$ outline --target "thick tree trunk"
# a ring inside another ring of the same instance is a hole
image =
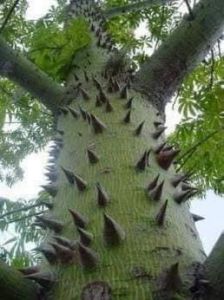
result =
[[[158,98],[158,91],[149,98],[147,93],[139,87],[139,74],[132,89],[133,75],[124,56],[113,49],[113,44],[104,29],[104,20],[93,4],[75,1],[71,6],[72,15],[78,17],[84,15],[90,23],[92,32],[92,44],[76,56],[74,75],[70,77],[69,84],[78,87],[79,94],[74,96],[74,101],[58,109],[57,124],[57,134],[54,139],[55,144],[51,150],[52,157],[48,166],[51,184],[44,187],[54,198],[54,209],[46,216],[38,217],[37,224],[50,230],[45,244],[38,249],[46,256],[46,263],[42,265],[43,277],[40,272],[27,276],[48,288],[53,280],[55,285],[48,295],[48,299],[61,300],[81,299],[86,300],[126,299],[157,300],[200,299],[204,290],[196,278],[205,257],[194,223],[197,218],[191,215],[186,201],[196,192],[184,182],[188,176],[175,174],[172,163],[179,151],[164,143],[164,121],[161,115],[164,105],[163,101],[160,106],[156,105]],[[152,69],[146,72],[154,71],[152,63]]]
[[[50,235],[46,242],[49,248],[57,257],[52,266],[46,265],[44,269],[54,271],[58,277],[58,283],[52,293],[55,300],[88,299],[178,299],[190,299],[191,295],[190,289],[194,280],[193,274],[196,266],[204,261],[205,257],[188,205],[185,201],[191,196],[193,190],[183,191],[180,185],[171,184],[176,175],[171,163],[177,152],[165,146],[157,149],[164,141],[163,136],[164,127],[163,120],[156,108],[145,97],[131,88],[131,76],[124,58],[114,50],[108,36],[97,24],[104,22],[95,10],[91,9],[94,16],[92,40],[92,45],[76,57],[75,84],[81,83],[79,95],[69,107],[65,107],[60,111],[57,130],[62,134],[63,138],[56,137],[56,145],[53,152],[57,159],[57,170],[50,168],[54,172],[59,172],[58,178],[53,187],[54,202],[53,217],[60,222],[54,228],[45,218],[38,221],[54,229],[62,237],[71,240],[73,252],[67,248],[60,247],[66,242]],[[70,8],[78,14],[79,10],[75,5]],[[84,12],[80,7],[80,13]]]

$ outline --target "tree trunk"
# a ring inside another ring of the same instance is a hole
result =
[[[93,10],[95,17],[93,24],[92,45],[76,57],[75,64],[74,86],[81,82],[78,97],[68,106],[59,111],[57,130],[64,135],[62,139],[57,135],[54,150],[58,159],[56,163],[59,176],[54,188],[54,218],[63,222],[63,228],[56,227],[55,232],[60,231],[60,235],[72,241],[72,252],[60,247],[63,242],[50,236],[47,240],[51,250],[57,253],[57,262],[52,266],[46,265],[46,270],[54,270],[58,275],[58,283],[53,291],[53,299],[181,299],[187,299],[191,294],[189,289],[193,283],[193,272],[196,265],[202,263],[205,257],[188,205],[185,201],[191,196],[192,190],[183,191],[179,185],[175,187],[171,183],[176,175],[171,163],[177,153],[176,149],[170,149],[165,147],[158,148],[164,141],[164,121],[155,107],[142,95],[131,88],[132,73],[124,57],[114,50],[110,39],[99,24],[104,20]],[[46,226],[49,220],[40,219]]]
[[[176,174],[172,163],[179,151],[164,143],[164,132],[163,105],[158,106],[158,90],[149,98],[147,93],[133,82],[133,72],[130,68],[128,60],[114,48],[112,41],[105,31],[105,22],[97,8],[87,2],[73,2],[70,8],[72,16],[84,15],[91,24],[92,44],[75,57],[74,74],[70,74],[69,86],[73,85],[79,93],[74,95],[74,100],[58,109],[56,134],[50,154],[52,155],[48,167],[51,184],[44,187],[53,197],[54,207],[49,214],[37,219],[37,225],[50,229],[45,244],[38,249],[47,257],[42,267],[42,273],[34,273],[27,276],[48,288],[53,279],[54,285],[48,295],[48,299],[61,300],[72,300],[76,299],[91,300],[121,299],[162,300],[200,299],[204,290],[197,280],[197,273],[206,258],[194,224],[196,217],[190,214],[187,201],[196,191],[185,184],[189,175]]]

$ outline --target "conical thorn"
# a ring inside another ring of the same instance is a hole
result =
[[[87,149],[87,153],[88,159],[90,163],[91,164],[95,164],[99,161],[99,157],[98,156],[95,152],[90,149]]]
[[[164,179],[160,184],[156,186],[151,190],[150,189],[149,194],[150,198],[154,200],[155,201],[159,201],[161,199],[162,193],[164,183]]]
[[[102,121],[98,119],[95,115],[91,114],[91,121],[93,129],[96,134],[102,133],[106,128],[106,126]]]
[[[80,259],[81,265],[85,268],[89,269],[96,268],[97,264],[98,266],[99,260],[98,255],[91,249],[87,247],[80,243],[78,248]]]
[[[105,243],[109,246],[115,246],[120,244],[125,238],[125,233],[124,231],[118,223],[112,218],[109,215],[105,214],[104,215],[104,234],[103,232]]]
[[[140,123],[134,131],[134,134],[137,136],[141,135],[145,121],[144,121]]]
[[[83,245],[88,246],[90,245],[93,239],[93,235],[87,231],[82,228],[80,228],[78,227],[77,229],[80,235],[80,241]]]
[[[110,201],[109,197],[105,190],[101,185],[102,184],[98,183],[96,184],[97,190],[97,202],[99,206],[103,207],[107,205]]]
[[[82,228],[86,228],[88,224],[88,220],[85,218],[79,213],[78,212],[71,209],[69,209],[70,214],[71,213],[73,220],[74,224],[78,227]]]
[[[165,221],[165,217],[168,204],[168,200],[166,200],[164,204],[161,207],[157,215],[156,216],[156,222],[158,226],[163,226]]]

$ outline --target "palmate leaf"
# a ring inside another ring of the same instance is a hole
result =
[[[84,47],[88,46],[90,40],[90,36],[88,27],[85,21],[81,19],[75,20],[70,22],[64,30],[58,26],[58,24],[54,22],[50,22],[40,21],[37,26],[34,33],[30,46],[29,55],[30,59],[43,70],[49,74],[49,75],[58,80],[63,80],[65,75],[68,71],[71,66],[75,54],[79,51]]]

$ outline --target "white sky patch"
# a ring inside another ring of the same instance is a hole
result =
[[[32,20],[40,18],[44,16],[52,5],[56,5],[56,0],[29,0],[28,3],[29,3],[29,7],[28,7],[26,15],[27,19]]]

